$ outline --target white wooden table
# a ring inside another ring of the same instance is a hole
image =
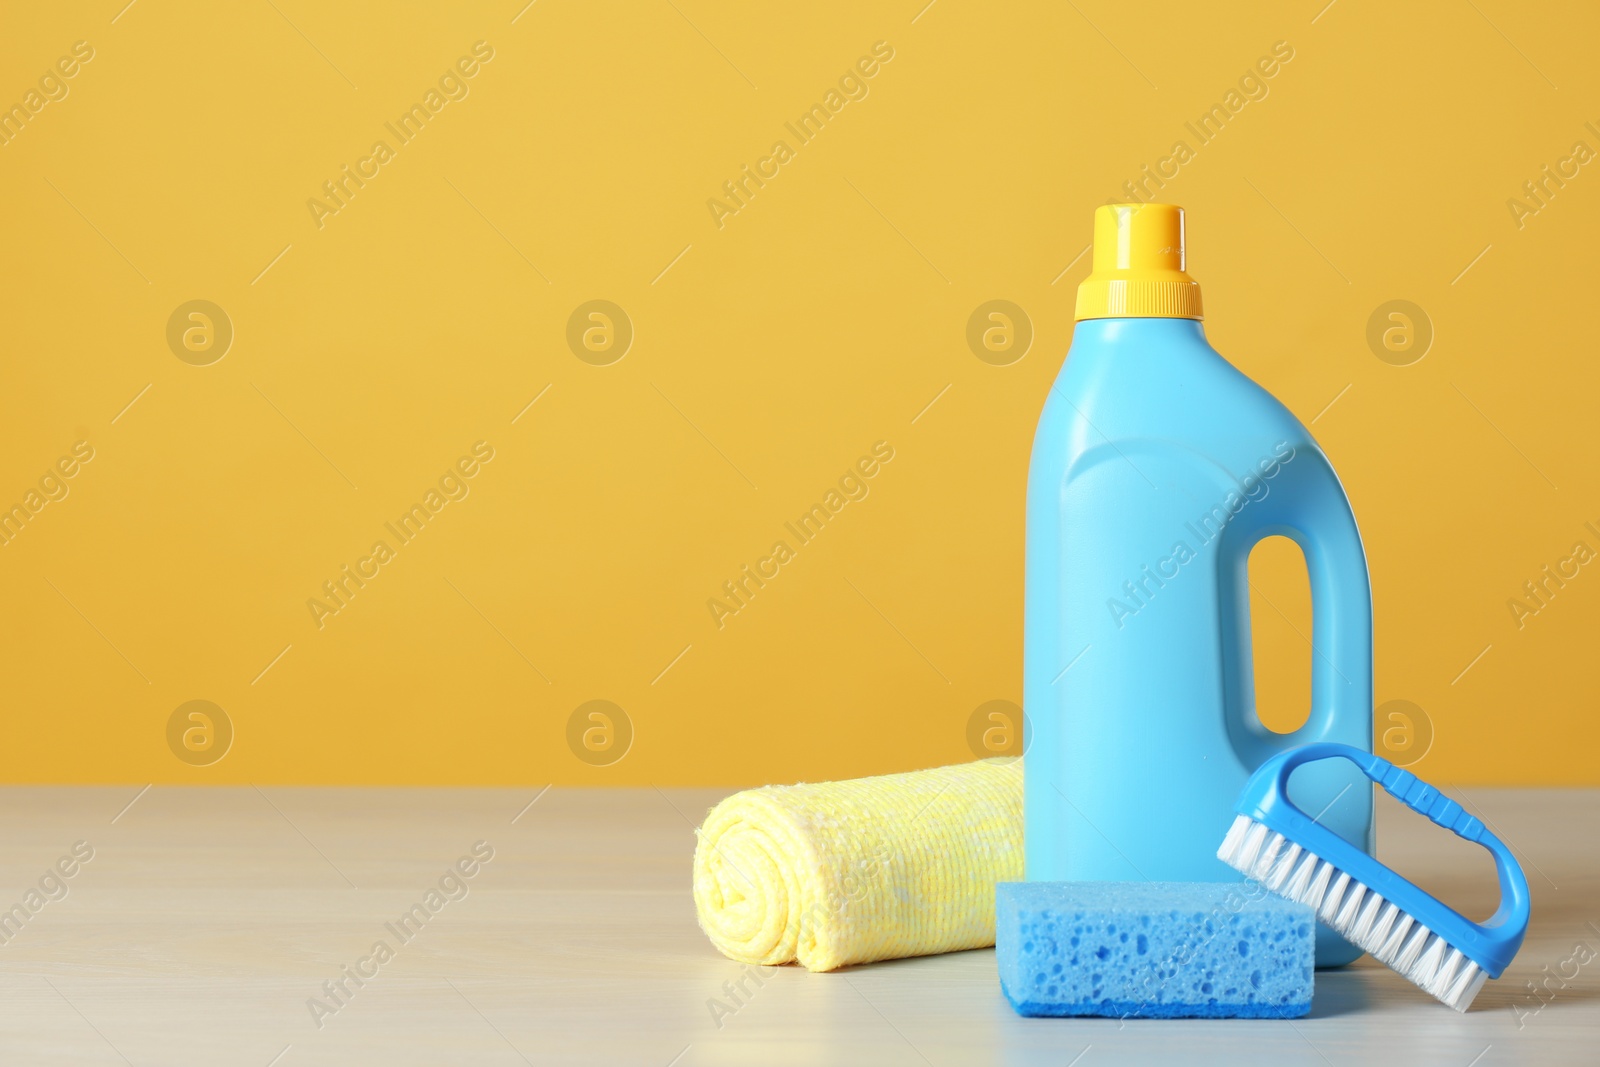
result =
[[[1468,789],[1467,797],[1523,856],[1533,890],[1535,924],[1516,964],[1462,1018],[1370,961],[1318,977],[1313,1015],[1295,1022],[1020,1020],[1001,999],[991,950],[879,964],[821,976],[783,967],[759,985],[747,978],[736,1012],[715,1020],[711,1006],[745,970],[715,952],[696,927],[688,884],[693,825],[726,790],[551,790],[527,808],[538,790],[152,788],[127,807],[138,787],[0,789],[0,907],[38,905],[26,919],[0,914],[0,1064],[269,1065],[630,1063],[653,1067],[723,1064],[1206,1064],[1405,1065],[1600,1064],[1600,959],[1572,963],[1579,942],[1600,953],[1600,792]],[[1380,798],[1380,854],[1478,918],[1490,911],[1496,887],[1488,857]],[[481,840],[494,849],[433,916],[403,942],[390,927]],[[323,985],[342,978],[349,993],[335,1001]],[[94,849],[87,863],[71,860],[77,841]],[[371,955],[380,938],[394,949],[386,961]],[[1549,977],[1543,1002],[1525,983]],[[358,988],[343,967],[370,974]]]

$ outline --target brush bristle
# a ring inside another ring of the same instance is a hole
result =
[[[1350,875],[1247,816],[1238,815],[1217,852],[1218,858],[1282,897],[1308,905],[1324,924],[1457,1012],[1465,1012],[1488,977],[1478,965],[1438,935]]]

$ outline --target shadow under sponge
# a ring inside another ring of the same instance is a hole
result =
[[[1255,883],[1125,882],[1007,882],[997,885],[996,955],[1002,991],[1017,1013],[1024,1016],[1098,1016],[1140,1018],[1295,1018],[1310,1012],[1314,977],[1315,917],[1310,907],[1277,897]]]

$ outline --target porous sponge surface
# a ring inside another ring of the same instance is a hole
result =
[[[1007,882],[997,886],[996,954],[1003,993],[1020,1016],[1202,1017],[1294,1018],[1310,1010],[1314,976],[1315,921],[1311,908],[1270,894],[1254,883],[1106,882]]]

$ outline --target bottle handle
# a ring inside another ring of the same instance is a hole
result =
[[[1229,735],[1242,764],[1249,770],[1287,749],[1318,741],[1337,741],[1370,751],[1373,743],[1372,702],[1372,607],[1364,554],[1355,521],[1340,484],[1315,443],[1307,435],[1286,455],[1286,441],[1273,450],[1288,473],[1279,473],[1276,488],[1242,509],[1223,535],[1220,601],[1226,619],[1223,631],[1223,665]],[[1287,733],[1277,733],[1261,723],[1254,692],[1253,663],[1255,652],[1250,624],[1249,556],[1263,539],[1277,534],[1291,539],[1301,551],[1312,597],[1310,714],[1300,727]]]
[[[1348,580],[1351,573],[1365,574],[1365,560],[1352,518],[1346,527],[1329,531],[1319,522],[1293,532],[1305,556],[1312,598],[1312,711],[1305,728],[1318,739],[1341,735],[1340,723],[1362,722],[1365,747],[1371,745],[1371,603],[1368,583]]]

